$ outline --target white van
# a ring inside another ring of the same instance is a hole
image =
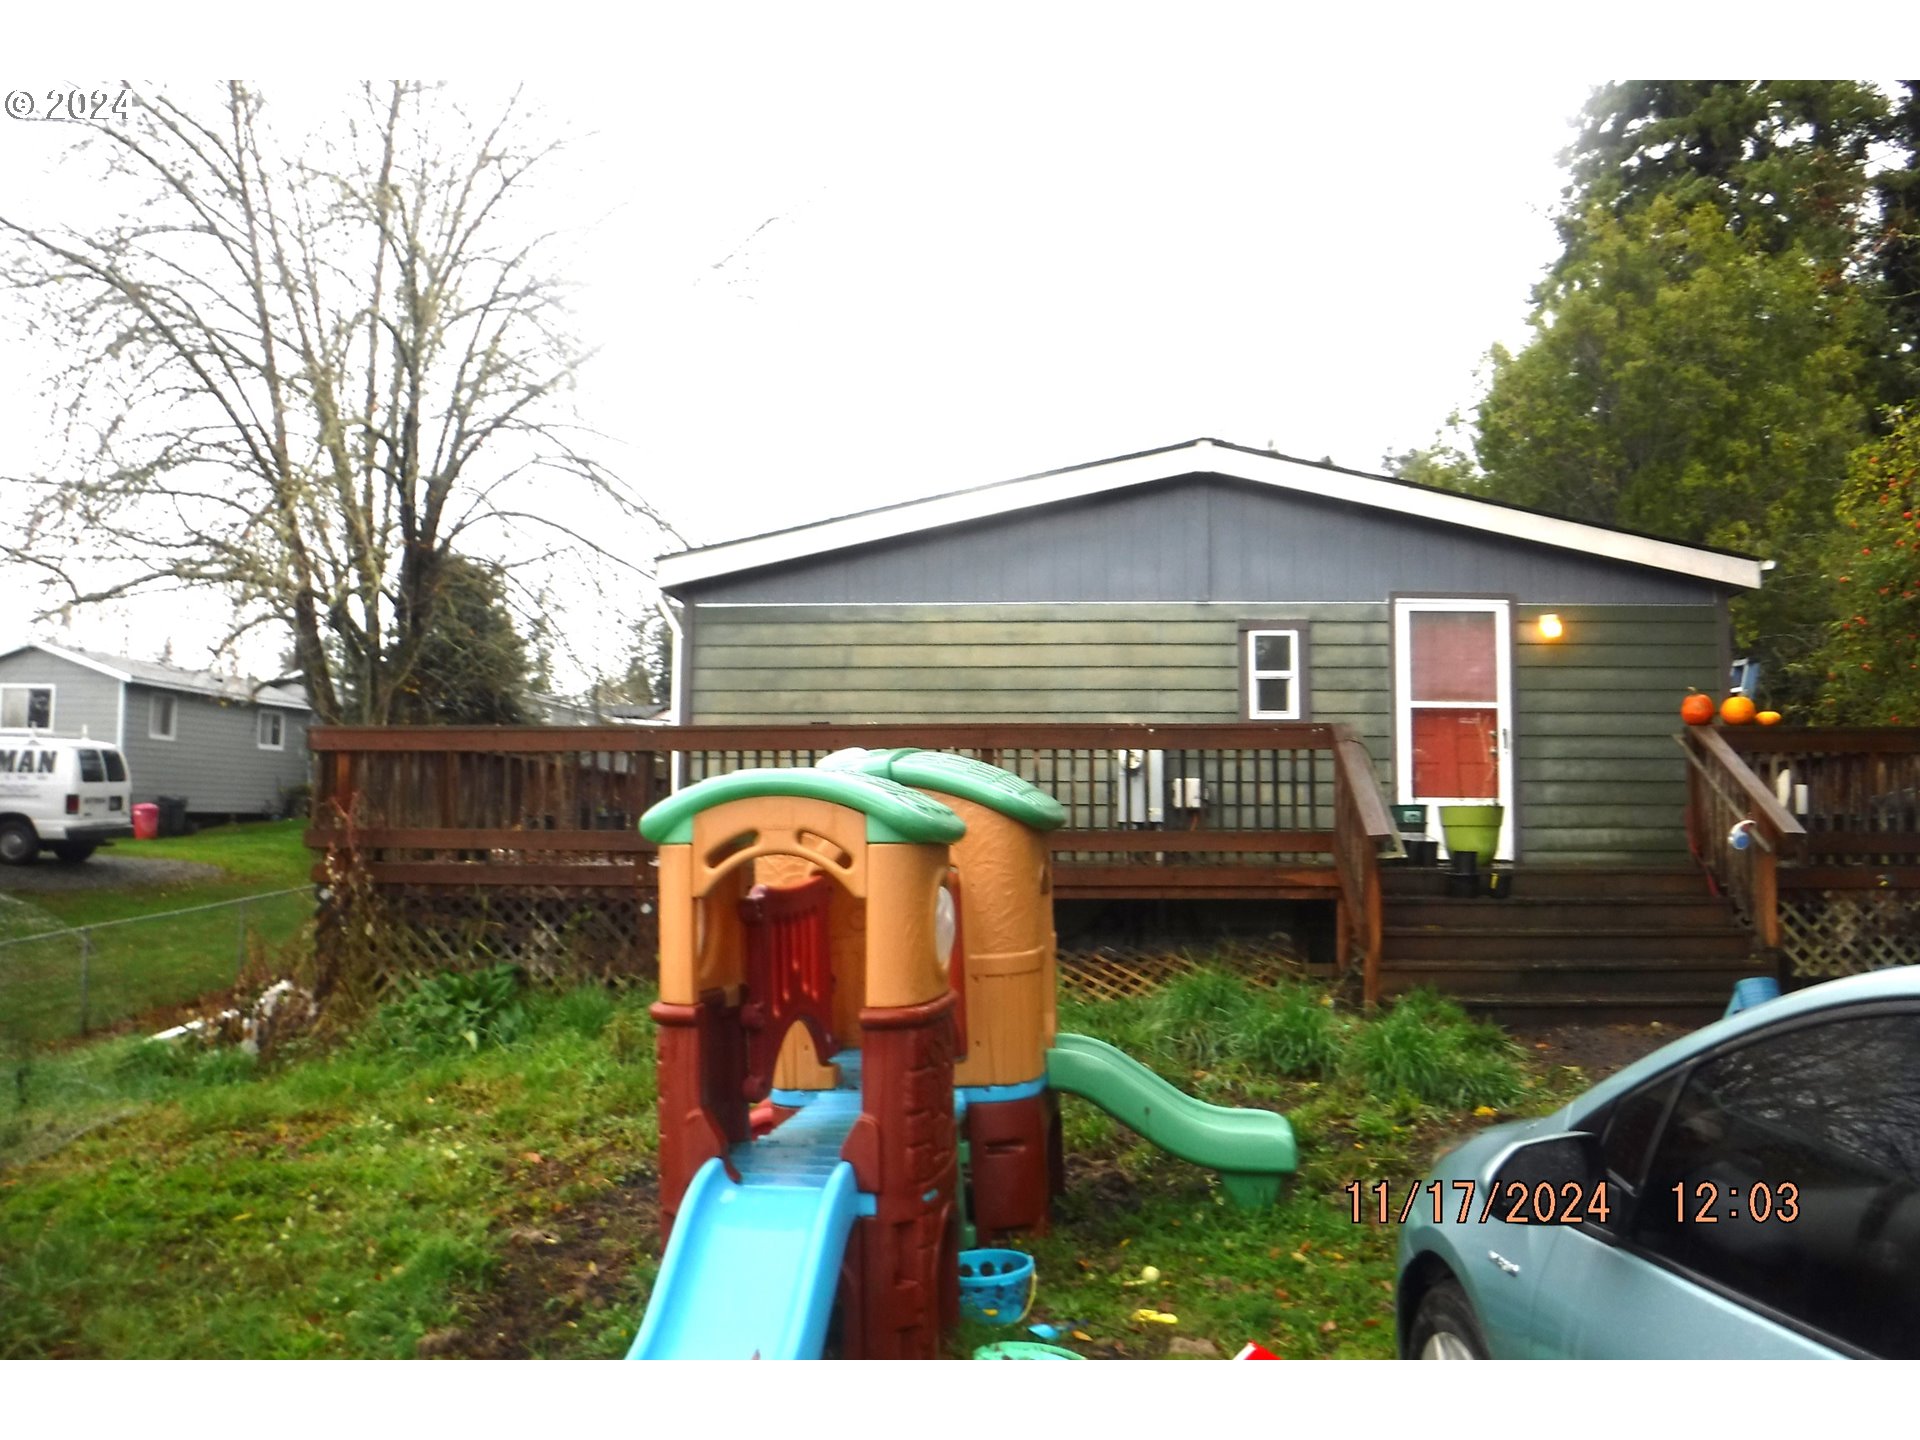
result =
[[[33,862],[43,847],[50,848],[59,860],[74,864],[85,860],[104,841],[132,837],[129,777],[124,759],[113,745],[88,739],[61,738],[30,731],[0,731],[0,862],[15,865]]]

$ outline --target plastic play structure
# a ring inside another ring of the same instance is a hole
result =
[[[1220,1171],[1230,1198],[1246,1205],[1270,1202],[1297,1162],[1291,1130],[1283,1116],[1203,1105],[1101,1041],[1055,1033],[1054,941],[1048,833],[1066,818],[1056,800],[1011,773],[965,757],[917,750],[850,751],[810,768],[746,770],[702,780],[650,809],[640,830],[659,846],[660,999],[653,1011],[659,1032],[660,1198],[668,1245],[631,1358],[812,1358],[831,1348],[847,1358],[934,1358],[959,1312],[959,1254],[965,1232],[985,1238],[1044,1231],[1062,1175],[1057,1093],[1081,1094],[1177,1157]]]

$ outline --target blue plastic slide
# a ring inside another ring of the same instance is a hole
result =
[[[732,1182],[718,1158],[699,1169],[683,1201],[643,1323],[628,1359],[819,1359],[839,1278],[840,1264],[857,1206],[853,1167],[840,1161],[820,1184],[796,1183],[792,1180]]]
[[[818,1359],[836,1294],[841,1261],[855,1216],[872,1212],[871,1199],[857,1194],[853,1169],[838,1156],[860,1112],[860,1092],[852,1088],[809,1095],[801,1109],[766,1137],[733,1147],[731,1157],[741,1181],[732,1181],[720,1159],[709,1160],[695,1175],[682,1202],[643,1323],[627,1358]],[[857,1087],[857,1056],[842,1067]]]

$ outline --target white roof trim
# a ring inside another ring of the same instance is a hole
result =
[[[747,538],[658,558],[658,584],[665,589],[851,547],[1194,473],[1217,474],[1283,490],[1367,506],[1748,589],[1760,587],[1765,562],[1518,509],[1463,495],[1340,470],[1200,439],[1184,445],[847,516],[796,529]]]
[[[24,650],[37,650],[58,659],[86,668],[124,683],[133,678],[129,673],[107,665],[91,657],[68,651],[45,642],[28,641],[4,653],[8,656]]]
[[[147,675],[140,675],[112,666],[90,656],[70,651],[43,641],[28,641],[0,654],[0,660],[25,650],[36,650],[63,661],[86,668],[121,683],[209,698],[237,700],[265,708],[311,713],[312,704],[276,694],[257,693],[247,696],[219,693],[184,679],[176,682]]]

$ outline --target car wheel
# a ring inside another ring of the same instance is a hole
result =
[[[16,818],[0,823],[0,863],[19,865],[30,863],[37,857],[40,846],[37,832],[29,821]]]
[[[1409,1333],[1408,1353],[1411,1358],[1426,1360],[1465,1360],[1489,1358],[1489,1351],[1471,1306],[1458,1282],[1448,1280],[1435,1285],[1422,1298]]]
[[[56,843],[52,848],[57,859],[63,863],[76,864],[86,861],[95,851],[97,847],[93,844],[77,843]]]

